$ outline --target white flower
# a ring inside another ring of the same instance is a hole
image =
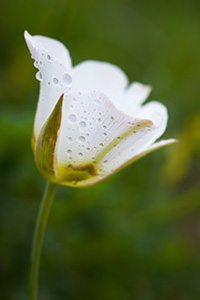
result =
[[[150,93],[151,87],[135,82],[129,85],[126,75],[117,67],[109,63],[94,61],[86,61],[72,68],[71,58],[68,51],[63,44],[55,40],[41,36],[32,36],[25,31],[26,42],[34,60],[34,65],[39,71],[35,76],[40,82],[40,92],[33,133],[33,147],[37,166],[40,171],[48,180],[61,184],[80,187],[92,185],[101,181],[143,156],[163,146],[176,142],[174,139],[164,140],[154,143],[165,131],[168,117],[166,108],[161,103],[154,101],[141,106]]]

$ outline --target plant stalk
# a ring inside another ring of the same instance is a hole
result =
[[[53,183],[47,182],[47,184],[44,195],[41,202],[36,222],[32,246],[31,260],[30,267],[29,296],[28,300],[37,300],[38,281],[39,273],[40,259],[43,240],[44,235],[47,222],[51,206],[54,196],[56,190],[57,184]]]

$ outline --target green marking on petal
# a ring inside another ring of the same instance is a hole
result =
[[[61,114],[63,99],[63,95],[62,95],[55,106],[51,114],[46,122],[43,126],[41,130],[38,138],[36,142],[36,148],[35,153],[36,163],[38,168],[42,175],[50,181],[56,182],[54,181],[56,181],[55,158],[55,152],[58,133],[60,127],[61,121]]]
[[[126,131],[121,135],[115,138],[97,155],[95,161],[96,159],[97,164],[115,147],[119,144],[126,138],[131,135],[136,133],[137,132],[142,130],[147,127],[149,127],[153,125],[153,122],[150,120],[148,120],[144,119],[146,120],[141,120],[136,124],[138,125],[133,126]]]
[[[71,164],[70,164],[67,166],[58,166],[58,172],[59,176],[58,180],[61,184],[70,185],[74,186],[81,182],[89,180],[98,175],[98,173],[93,163],[89,163],[82,166],[75,166]]]

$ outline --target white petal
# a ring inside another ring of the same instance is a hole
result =
[[[160,148],[168,145],[173,144],[178,142],[178,140],[174,139],[170,139],[166,140],[162,140],[158,142],[155,143],[147,148],[143,151],[132,157],[123,164],[119,164],[117,168],[113,170],[113,173],[108,171],[104,173],[104,176],[101,175],[93,178],[94,179],[89,180],[86,184],[83,183],[79,185],[82,186],[89,186],[95,184],[95,183],[103,181],[111,176],[112,176],[112,174],[117,172],[124,168],[133,163],[144,156]]]
[[[114,107],[105,95],[97,92],[92,93],[76,94],[66,97],[64,103],[58,147],[58,165],[66,166],[82,166],[90,164],[95,161],[95,166],[98,175],[85,182],[78,183],[77,186],[89,185],[108,177],[122,167],[136,158],[142,156],[156,148],[166,144],[163,142],[152,146],[153,142],[162,134],[165,128],[167,120],[167,112],[165,107],[159,103],[155,102],[151,102],[140,109],[137,116],[141,118],[132,118],[120,112]],[[135,130],[134,125],[140,124],[140,128]],[[145,124],[145,120],[147,122],[145,126],[141,126],[142,122]],[[149,116],[150,121],[146,120]],[[129,130],[130,134],[126,135]]]
[[[112,157],[113,155],[113,148],[115,144],[123,149],[125,144],[125,150],[130,137],[132,135],[132,142],[142,139],[145,135],[149,135],[153,130],[154,127],[151,121],[145,120],[134,119],[117,110],[106,96],[99,92],[75,93],[64,98],[61,124],[58,142],[57,162],[58,166],[65,166],[66,168],[69,166],[79,167],[96,162],[98,168],[97,172],[103,176],[105,176],[102,164],[108,151]],[[114,158],[110,160],[110,164],[113,164],[112,168],[118,167],[118,165]],[[117,152],[117,159],[120,159]]]
[[[71,72],[71,61],[70,56],[68,51],[63,44],[57,41],[46,37],[38,36],[32,36],[27,32],[25,32],[25,39],[32,56],[35,61],[34,66],[40,70],[36,75],[36,77],[40,82],[40,92],[36,115],[35,122],[34,130],[35,138],[37,138],[41,128],[47,119],[61,95],[63,93],[69,93],[71,88],[72,83]]]
[[[75,91],[89,91],[93,90],[100,91],[106,94],[114,104],[114,99],[119,96],[126,87],[128,83],[127,77],[121,69],[116,66],[109,63],[104,62],[92,61],[86,61],[74,67],[73,72],[73,77],[74,87]]]
[[[156,127],[157,128],[155,136],[155,138],[152,142],[152,143],[162,135],[165,131],[167,126],[168,116],[167,108],[162,104],[160,102],[154,101],[152,101],[142,106],[134,115],[137,118],[148,119],[152,121]]]
[[[102,170],[102,177],[106,177],[122,167],[128,163],[126,162],[132,161],[134,157],[142,156],[139,154],[143,153],[149,149],[151,149],[151,145],[162,135],[166,127],[167,121],[167,111],[165,106],[157,102],[150,102],[141,108],[138,112],[135,117],[138,119],[147,119],[152,121],[154,125],[149,127],[146,127],[142,130],[140,130],[136,133],[128,136],[126,139],[122,140],[120,144],[115,147],[103,157],[103,159],[98,163],[103,165]]]
[[[179,141],[176,139],[170,139],[166,140],[163,140],[159,141],[148,147],[144,150],[138,153],[125,162],[125,164],[121,164],[116,171],[118,171],[123,168],[131,164],[137,160],[150,153],[158,149],[171,144],[177,143]]]
[[[135,116],[134,115],[134,113],[139,109],[141,104],[146,100],[149,95],[151,91],[151,87],[149,85],[145,85],[138,82],[134,82],[126,89],[125,89],[119,97],[115,99],[115,106],[120,110],[129,115]]]

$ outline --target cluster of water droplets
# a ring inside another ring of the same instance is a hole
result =
[[[35,59],[34,66],[39,70],[36,74],[36,79],[43,83],[43,89],[47,91],[45,88],[45,86],[49,89],[52,101],[56,98],[57,99],[63,93],[69,94],[71,92],[72,84],[72,78],[67,67],[62,63],[57,60],[58,59],[52,56],[45,50],[38,49],[36,53],[33,58]],[[42,98],[43,102],[45,99],[45,93]]]
[[[103,177],[109,172],[113,172],[127,157],[127,153],[130,158],[137,146],[139,140],[143,141],[143,131],[150,132],[151,128],[141,129],[138,121],[133,119],[118,111],[115,108],[106,97],[98,92],[86,93],[73,93],[70,97],[65,96],[65,108],[66,114],[61,131],[63,135],[61,138],[65,140],[63,150],[62,159],[68,168],[77,167],[82,167],[88,164],[93,164],[97,169],[99,176]],[[130,135],[126,136],[124,133],[129,130],[131,130]],[[112,148],[108,148],[110,144]]]

